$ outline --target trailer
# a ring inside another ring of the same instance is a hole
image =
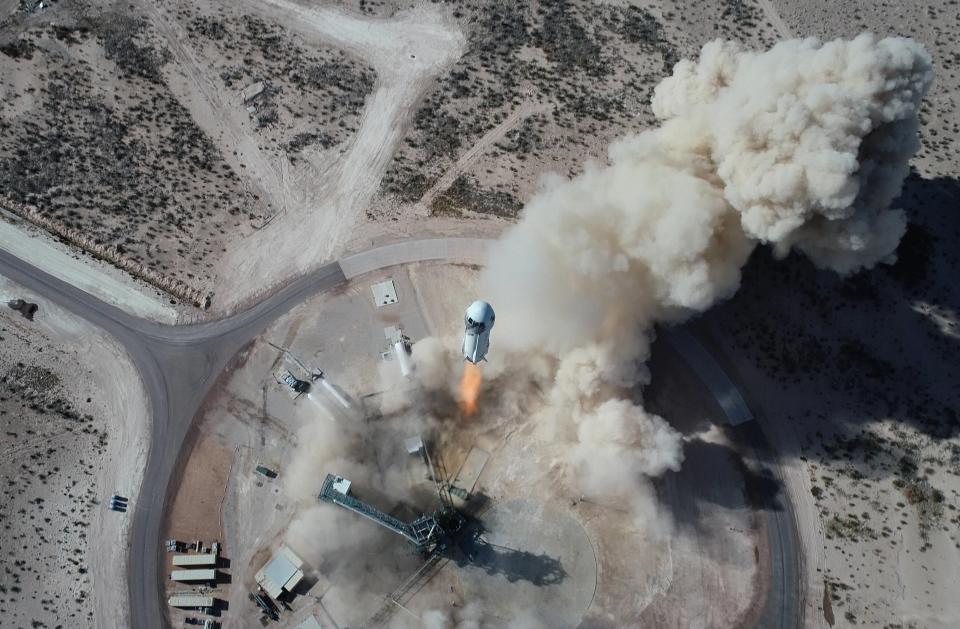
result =
[[[203,566],[216,567],[217,561],[217,557],[213,554],[190,554],[186,555],[177,555],[173,557],[172,562],[173,566]]]
[[[187,569],[185,570],[175,570],[171,572],[171,580],[181,582],[213,582],[217,580],[216,569]]]
[[[267,477],[272,479],[278,476],[277,472],[263,465],[258,465],[255,467],[255,471],[263,476]]]
[[[189,594],[177,594],[169,597],[168,604],[173,607],[182,608],[208,608],[214,606],[214,598],[210,596],[204,596]]]

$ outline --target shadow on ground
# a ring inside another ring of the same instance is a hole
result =
[[[480,569],[492,576],[502,575],[508,582],[526,581],[539,587],[558,584],[564,581],[568,575],[564,569],[560,560],[545,554],[539,554],[494,544],[484,538],[484,528],[481,522],[475,520],[466,524],[464,532],[457,544],[458,551],[453,558],[459,567],[473,566]]]

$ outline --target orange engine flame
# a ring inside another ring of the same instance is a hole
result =
[[[478,400],[482,379],[482,371],[480,367],[474,364],[467,362],[460,382],[459,391],[459,402],[461,411],[465,417],[470,417],[476,413],[478,405]]]

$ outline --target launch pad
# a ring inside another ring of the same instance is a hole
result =
[[[352,495],[351,482],[333,474],[327,474],[317,499],[339,506],[371,521],[406,539],[424,558],[424,563],[392,593],[386,597],[383,606],[368,622],[369,627],[386,621],[397,607],[401,607],[445,564],[456,570],[447,577],[458,583],[469,599],[512,601],[495,612],[498,620],[508,623],[535,609],[539,617],[551,620],[550,626],[573,627],[583,617],[594,596],[598,576],[596,556],[588,535],[577,520],[562,511],[533,499],[512,500],[506,503],[493,505],[480,516],[463,513],[443,501],[435,513],[422,515],[409,523],[390,515]]]

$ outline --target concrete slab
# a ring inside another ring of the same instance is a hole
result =
[[[483,518],[485,544],[478,544],[474,549],[474,559],[461,568],[460,576],[466,600],[499,601],[503,604],[484,610],[496,618],[500,627],[532,615],[541,620],[544,626],[555,628],[571,628],[579,626],[594,597],[597,583],[597,562],[590,539],[577,520],[558,509],[533,499],[520,499],[496,505]]]
[[[373,294],[374,302],[377,308],[397,303],[398,299],[397,292],[394,282],[388,278],[388,279],[373,285],[371,288]]]
[[[454,486],[464,489],[471,494],[490,456],[488,452],[476,447],[472,447],[457,473],[453,483]]]
[[[487,249],[492,241],[478,238],[439,238],[395,243],[344,257],[340,262],[344,275],[349,279],[391,265],[397,265],[430,260],[457,260],[471,264],[485,264]]]

